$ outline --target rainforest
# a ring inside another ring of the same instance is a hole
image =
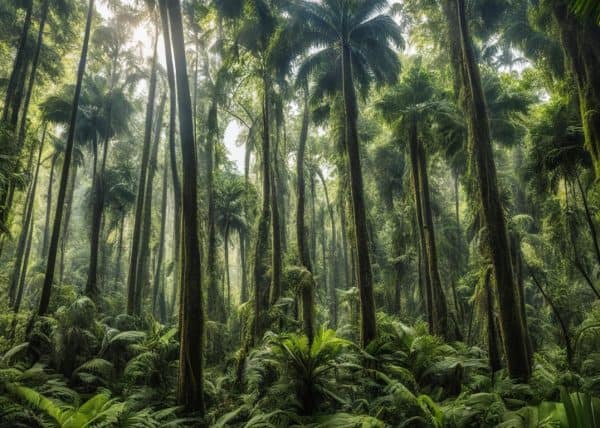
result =
[[[437,428],[521,427],[600,428],[600,3],[596,0],[0,0],[0,428],[190,427]]]

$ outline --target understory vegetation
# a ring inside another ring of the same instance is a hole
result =
[[[0,0],[0,423],[0,427],[313,427],[318,428],[441,427],[600,427],[600,5],[591,0]]]

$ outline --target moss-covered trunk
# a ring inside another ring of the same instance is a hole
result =
[[[183,166],[182,211],[183,262],[179,321],[180,339],[179,370],[177,394],[177,401],[188,411],[196,411],[202,416],[204,412],[203,359],[204,320],[203,298],[201,276],[202,272],[198,228],[197,162],[191,102],[186,62],[181,11],[179,0],[166,0],[170,26],[176,78]]]
[[[468,132],[468,148],[474,166],[482,217],[486,229],[489,252],[494,271],[500,317],[501,332],[503,337],[509,375],[516,379],[525,380],[529,378],[531,370],[529,365],[525,341],[524,326],[519,307],[518,294],[515,287],[504,214],[499,195],[496,168],[493,154],[488,114],[479,71],[479,67],[476,61],[466,16],[464,0],[444,0],[443,7],[448,23],[448,36],[455,78],[459,80],[457,86],[460,90],[460,100],[466,117]]]
[[[556,0],[551,2],[553,15],[558,25],[560,41],[568,66],[577,86],[580,112],[586,146],[591,154],[597,177],[600,172],[600,51],[597,47],[600,39],[600,26],[590,17],[577,17],[571,10],[570,2],[563,0]]]

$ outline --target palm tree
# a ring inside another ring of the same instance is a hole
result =
[[[79,103],[85,69],[86,65],[88,48],[91,30],[92,19],[94,12],[94,0],[89,1],[83,44],[77,74],[77,78],[72,106],[62,169],[56,208],[49,248],[48,258],[38,312],[39,317],[46,314],[49,305],[56,263],[64,205],[73,151],[76,124],[79,107]]]
[[[306,36],[302,42],[305,52],[312,48],[323,48],[307,56],[302,65],[303,73],[310,74],[316,67],[334,57],[341,65],[338,77],[342,82],[344,106],[346,141],[346,152],[349,172],[354,230],[356,238],[354,243],[357,259],[357,271],[358,285],[361,303],[361,342],[364,347],[377,335],[371,264],[371,258],[369,250],[367,224],[357,127],[358,107],[354,78],[368,88],[368,83],[361,79],[372,75],[377,82],[392,82],[396,80],[399,72],[399,62],[396,54],[391,47],[391,42],[400,45],[402,41],[400,29],[390,16],[380,13],[389,3],[385,0],[330,0],[319,3],[303,1],[292,4],[292,14],[305,28],[301,35]]]
[[[225,275],[227,287],[227,307],[231,308],[231,287],[229,263],[229,244],[232,232],[237,232],[239,236],[243,236],[247,228],[247,224],[244,215],[244,211],[245,185],[242,177],[228,172],[218,174],[215,189],[215,220],[216,224],[220,230],[223,238],[225,269]]]
[[[396,136],[402,138],[402,133],[406,132],[411,164],[415,205],[423,255],[426,268],[425,272],[427,305],[432,323],[429,327],[433,333],[448,338],[447,306],[439,271],[437,250],[429,190],[426,157],[422,139],[427,132],[427,127],[431,122],[431,116],[441,109],[440,103],[435,100],[435,89],[431,81],[431,76],[423,70],[418,62],[406,72],[399,84],[384,95],[378,106],[387,122],[392,124]]]

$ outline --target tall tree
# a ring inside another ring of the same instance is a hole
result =
[[[204,315],[201,282],[201,265],[200,246],[198,234],[197,162],[193,131],[194,127],[185,53],[185,47],[180,4],[179,0],[166,0],[177,88],[179,120],[183,166],[182,207],[183,265],[181,279],[180,322],[180,342],[179,375],[177,394],[178,402],[188,410],[204,413],[203,358]]]
[[[317,64],[327,61],[333,56],[341,58],[340,75],[344,104],[346,142],[345,149],[349,169],[350,187],[355,238],[356,264],[361,313],[361,343],[364,347],[377,336],[371,260],[359,146],[360,146],[357,126],[358,116],[358,105],[354,80],[356,76],[365,76],[371,73],[379,82],[396,80],[399,70],[399,62],[396,54],[391,47],[392,42],[398,45],[402,42],[400,29],[390,16],[377,13],[388,5],[386,0],[360,0],[354,1],[344,0],[337,2],[316,3],[305,1],[298,3],[292,11],[296,18],[306,26],[304,45],[308,49],[314,47],[325,47],[309,55],[302,67],[308,72],[312,71]]]
[[[39,316],[46,314],[49,305],[54,275],[61,229],[61,225],[66,194],[74,145],[75,129],[79,107],[79,102],[86,65],[89,41],[94,10],[94,0],[90,0],[88,7],[83,44],[78,67],[76,84],[74,94],[66,143],[56,208],[49,248],[48,258],[39,307],[37,312]]]

